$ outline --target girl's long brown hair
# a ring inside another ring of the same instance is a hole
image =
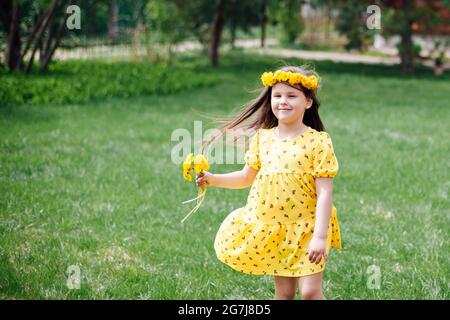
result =
[[[219,125],[219,133],[210,137],[207,141],[202,144],[201,149],[202,154],[213,141],[230,129],[257,130],[261,128],[268,129],[278,126],[278,120],[272,112],[271,103],[271,99],[272,87],[265,87],[257,98],[244,105],[243,111],[236,116],[226,117],[209,116],[203,113],[204,116],[214,121]],[[285,83],[303,92],[307,98],[313,99],[312,106],[304,112],[303,123],[318,131],[323,131],[325,130],[318,111],[320,103],[317,97],[316,90],[311,90],[306,88],[301,85],[292,85]],[[285,66],[278,69],[280,70],[295,73],[299,73],[308,76],[312,74],[318,75],[306,66],[296,67],[298,66]],[[235,137],[234,141],[238,140],[239,137]],[[255,115],[254,120],[250,119]],[[249,123],[245,124],[246,121],[250,121]]]

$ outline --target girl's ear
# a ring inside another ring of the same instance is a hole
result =
[[[307,109],[308,109],[312,106],[313,102],[313,99],[311,98],[307,98],[306,103],[307,101],[306,108]]]

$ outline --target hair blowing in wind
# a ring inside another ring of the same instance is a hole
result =
[[[238,130],[251,131],[261,129],[269,129],[278,126],[278,120],[273,113],[271,107],[271,101],[272,87],[264,87],[257,98],[244,105],[243,110],[236,116],[213,116],[199,112],[200,114],[216,123],[218,127],[218,133],[211,136],[209,139],[202,143],[201,152],[203,153],[210,144],[216,139],[222,135],[226,135],[228,130]],[[317,97],[316,89],[308,89],[300,84],[294,85],[286,83],[292,87],[301,91],[305,94],[306,98],[312,99],[312,107],[306,110],[303,119],[303,123],[318,131],[323,131],[325,130],[318,111],[320,103]],[[307,76],[315,74],[315,72],[306,66],[285,66],[278,69],[279,70],[294,73],[298,73]],[[239,135],[235,135],[233,139],[233,143],[239,139]]]

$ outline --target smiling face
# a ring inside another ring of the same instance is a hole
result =
[[[271,102],[271,106],[273,114],[275,115],[278,121],[286,124],[290,124],[298,122],[303,120],[303,116],[306,110],[310,108],[312,104],[312,99],[306,97],[304,93],[300,90],[283,83],[277,83],[272,87]]]

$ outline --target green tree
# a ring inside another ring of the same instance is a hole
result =
[[[304,27],[301,16],[301,0],[270,0],[268,7],[268,14],[269,18],[272,22],[280,25],[281,29],[280,40],[285,43],[294,43],[297,38],[303,31]]]
[[[73,0],[66,1],[60,0],[48,0],[39,2],[28,0],[4,0],[0,2],[0,20],[3,25],[3,30],[5,35],[6,43],[4,55],[6,65],[10,70],[30,72],[33,65],[36,54],[39,50],[39,70],[46,71],[57,47],[60,45],[63,34],[66,28],[65,24],[68,16],[66,10],[67,6],[74,4]]]
[[[213,1],[195,0],[186,1],[182,0],[168,0],[164,1],[152,0],[148,0],[147,7],[147,16],[153,41],[164,44],[169,47],[174,44],[182,41],[191,36],[195,38],[199,41],[203,48],[204,53],[208,55],[211,61],[212,65],[217,65],[219,60],[219,49],[221,42],[223,28],[229,17],[226,12],[231,5],[231,2],[220,0]]]
[[[345,35],[347,39],[347,43],[345,45],[345,49],[349,50],[354,49],[361,51],[365,50],[369,42],[373,40],[374,31],[368,29],[366,25],[366,11],[368,6],[375,1],[345,0],[339,0],[334,3],[335,8],[339,10],[339,14],[336,21],[336,28],[340,34]]]
[[[213,1],[197,0],[167,0],[163,1],[151,0],[147,0],[146,13],[150,32],[153,36],[153,40],[167,45],[175,43],[191,37],[193,37],[201,43],[204,53],[208,55],[211,61],[212,65],[218,65],[219,61],[219,49],[222,42],[222,34],[225,27],[230,29],[232,44],[234,41],[235,35],[237,30],[249,31],[251,27],[261,25],[263,31],[267,21],[266,8],[268,2],[273,0],[245,0],[241,1],[233,0],[217,0]]]
[[[225,22],[230,32],[230,42],[233,49],[237,30],[241,30],[246,33],[250,33],[252,27],[261,26],[262,30],[262,37],[265,38],[265,23],[267,22],[266,7],[267,0],[248,0],[242,1],[234,0],[230,0],[226,3],[224,11],[225,17],[227,17]]]
[[[183,17],[182,7],[178,5],[177,1],[169,0],[165,1],[153,0],[149,0],[146,5],[145,12],[147,16],[147,22],[149,25],[149,39],[150,49],[156,51],[153,52],[153,56],[158,59],[163,58],[156,53],[157,48],[154,46],[156,43],[161,45],[165,48],[167,56],[169,62],[172,61],[174,54],[174,45],[176,45],[187,38],[189,34],[188,26],[186,21]]]
[[[387,0],[382,1],[383,7],[382,21],[383,27],[383,32],[388,35],[398,34],[401,38],[400,46],[401,70],[403,74],[412,74],[414,70],[414,47],[412,37],[414,33],[413,26],[415,24],[419,24],[425,28],[431,28],[442,21],[439,16],[433,9],[433,5],[437,2],[432,0],[416,1]]]

